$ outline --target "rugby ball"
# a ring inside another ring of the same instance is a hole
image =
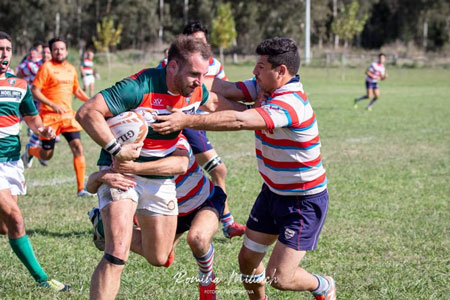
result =
[[[128,111],[122,113],[107,120],[107,124],[108,124],[114,136],[120,144],[140,143],[146,138],[148,130],[147,123],[143,116],[134,112]]]
[[[152,122],[153,124],[155,121],[154,117],[157,115],[157,112],[150,108],[146,107],[139,107],[135,109],[132,111],[142,116],[145,120],[148,126],[152,126]]]

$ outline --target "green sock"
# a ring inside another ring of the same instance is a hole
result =
[[[22,237],[17,239],[9,239],[9,242],[13,250],[17,256],[22,262],[31,274],[36,281],[39,282],[45,281],[48,279],[48,275],[44,271],[38,262],[33,251],[32,246],[26,234]]]

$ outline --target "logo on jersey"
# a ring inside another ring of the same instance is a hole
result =
[[[175,204],[173,200],[172,200],[167,204],[167,208],[170,210],[174,210],[175,208]]]
[[[258,222],[259,222],[259,220],[251,214],[249,216],[253,221]]]
[[[185,99],[184,97],[185,102],[189,104],[190,102],[190,97],[186,97]]]
[[[16,80],[14,79],[8,79],[8,83],[12,86],[14,86],[16,82]]]
[[[152,104],[156,106],[161,106],[162,104],[163,99],[159,98],[156,98],[152,100]]]
[[[288,240],[290,239],[295,235],[295,231],[289,228],[287,228],[286,227],[285,232],[284,234],[286,239]]]

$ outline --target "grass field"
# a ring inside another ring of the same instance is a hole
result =
[[[364,110],[367,101],[354,110],[352,99],[364,93],[363,69],[346,69],[345,81],[341,81],[341,69],[303,68],[300,73],[305,90],[317,115],[321,136],[323,161],[328,173],[330,200],[329,213],[316,250],[308,254],[301,265],[311,272],[330,274],[336,279],[338,299],[450,299],[450,103],[450,69],[388,69],[390,76],[381,86],[382,97],[371,112]],[[96,198],[77,198],[71,154],[66,142],[57,143],[55,155],[47,169],[37,164],[25,172],[28,185],[28,195],[19,198],[28,232],[39,260],[50,275],[73,286],[74,292],[69,296],[37,288],[29,275],[11,250],[6,237],[0,237],[0,299],[88,299],[90,277],[102,254],[92,244],[91,225],[86,214],[96,203]],[[132,254],[124,271],[118,299],[198,299],[196,283],[175,282],[174,278],[182,273],[194,279],[197,275],[197,267],[185,241],[181,240],[177,248],[174,265],[168,269],[151,267],[141,256]],[[210,133],[209,137],[228,167],[227,187],[232,211],[237,221],[244,223],[262,182],[257,171],[251,132],[229,132],[225,133]],[[218,288],[218,299],[245,299],[246,295],[238,281],[237,255],[243,239],[226,240],[219,231],[213,241],[216,249],[215,273],[222,281]],[[139,70],[140,66],[115,66],[108,82],[102,71],[103,79],[97,83],[97,90],[109,86],[116,81]],[[83,132],[83,141],[88,165],[87,174],[94,171],[99,148]],[[269,299],[312,299],[309,293],[280,292],[267,286]],[[252,66],[225,66],[231,80],[245,79],[251,76]]]

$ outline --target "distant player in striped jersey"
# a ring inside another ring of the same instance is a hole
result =
[[[23,175],[24,167],[20,157],[20,148],[19,128],[20,116],[24,119],[28,126],[35,132],[45,137],[55,137],[55,132],[49,127],[44,127],[32,100],[31,93],[25,80],[6,72],[10,64],[12,53],[12,46],[11,37],[4,32],[0,32],[0,150],[0,234],[8,236],[11,247],[16,255],[21,261],[39,285],[60,291],[70,291],[71,287],[50,278],[41,267],[36,258],[30,242],[26,234],[24,222],[18,203],[18,195],[26,194],[25,179]]]
[[[256,300],[266,299],[264,285],[267,278],[274,288],[283,290],[310,291],[316,299],[336,300],[334,280],[330,277],[311,274],[302,268],[298,267],[306,252],[316,248],[318,238],[325,220],[328,208],[327,177],[321,162],[318,126],[314,113],[297,74],[299,67],[300,59],[297,47],[292,40],[285,38],[273,38],[264,41],[256,48],[257,62],[253,71],[255,79],[235,84],[220,80],[214,80],[212,90],[230,99],[255,101],[262,91],[269,96],[255,108],[250,108],[242,112],[230,110],[204,115],[186,115],[174,109],[172,114],[167,116],[157,116],[153,129],[160,133],[165,134],[185,128],[209,130],[254,130],[257,162],[264,184],[249,216],[243,244],[239,256],[240,269],[244,286],[247,290],[249,298]],[[277,241],[265,270],[262,260],[271,244]]]
[[[169,114],[167,107],[176,107],[189,114],[195,113],[199,106],[212,110],[223,107],[224,102],[218,101],[208,91],[203,81],[208,69],[208,61],[211,54],[209,46],[201,41],[187,36],[179,36],[169,49],[168,66],[163,69],[145,69],[138,73],[117,83],[112,87],[102,91],[80,108],[77,114],[77,118],[91,138],[104,148],[97,165],[107,167],[111,165],[111,156],[123,161],[134,160],[141,162],[157,160],[170,155],[175,149],[182,130],[165,137],[152,130],[153,123],[149,120],[149,132],[143,144],[129,144],[121,146],[113,136],[104,118],[110,117],[123,112],[139,108],[144,109],[149,108],[158,114]],[[99,206],[105,225],[105,254],[94,272],[91,283],[91,299],[115,299],[120,285],[120,277],[129,254],[132,234],[132,224],[135,211],[141,227],[142,246],[143,254],[152,265],[162,266],[167,262],[175,236],[178,211],[175,182],[172,176],[149,176],[146,169],[136,172],[136,186],[124,192],[112,190],[107,186],[100,186],[98,194]],[[229,102],[225,106],[243,109],[241,105]]]
[[[226,181],[227,169],[225,164],[217,153],[207,137],[206,132],[202,130],[184,129],[183,133],[190,143],[197,161],[200,165],[210,176],[215,185],[220,186],[226,193]],[[234,218],[229,209],[227,200],[225,204],[224,214],[221,217],[222,231],[226,238],[230,238],[243,235],[245,230],[245,226],[235,222]],[[208,72],[205,77],[205,85],[210,89],[214,79],[227,80],[222,64],[216,59],[210,56],[209,63]],[[207,43],[208,29],[197,21],[188,23],[184,28],[183,34],[198,38]]]
[[[178,206],[177,228],[173,249],[185,231],[189,231],[187,241],[197,262],[199,269],[199,293],[202,300],[215,300],[215,276],[213,271],[214,253],[214,248],[211,241],[218,228],[218,222],[223,212],[227,194],[218,186],[214,186],[197,163],[190,146],[183,135],[177,143],[177,152],[170,156],[159,160],[142,163],[132,162],[123,162],[116,160],[112,169],[105,170],[93,173],[89,178],[87,186],[88,191],[96,193],[100,185],[104,183],[113,188],[126,189],[128,184],[134,186],[134,178],[121,174],[135,174],[137,169],[145,169],[155,175],[166,175],[170,172],[175,175],[176,191]],[[94,226],[94,242],[100,250],[104,250],[104,238],[100,228],[101,217],[99,217],[98,208],[94,208],[89,214]],[[131,250],[139,254],[143,253],[140,228],[134,228]],[[178,175],[180,168],[185,168],[186,172]],[[187,152],[189,156],[188,165],[184,158]],[[173,261],[169,261],[165,266],[169,266]]]
[[[94,64],[93,57],[94,59],[94,54],[92,50],[88,50],[83,56],[84,56],[80,66],[80,70],[82,78],[83,84],[83,90],[88,93],[89,97],[91,97],[94,95],[95,77]]]
[[[378,81],[386,79],[388,75],[385,69],[384,63],[385,61],[385,55],[381,52],[378,57],[378,61],[374,62],[370,65],[366,71],[366,78],[365,82],[367,94],[355,99],[354,100],[354,108],[357,108],[359,101],[367,99],[372,99],[367,107],[367,110],[371,111],[374,104],[378,99],[380,95],[378,84]]]

